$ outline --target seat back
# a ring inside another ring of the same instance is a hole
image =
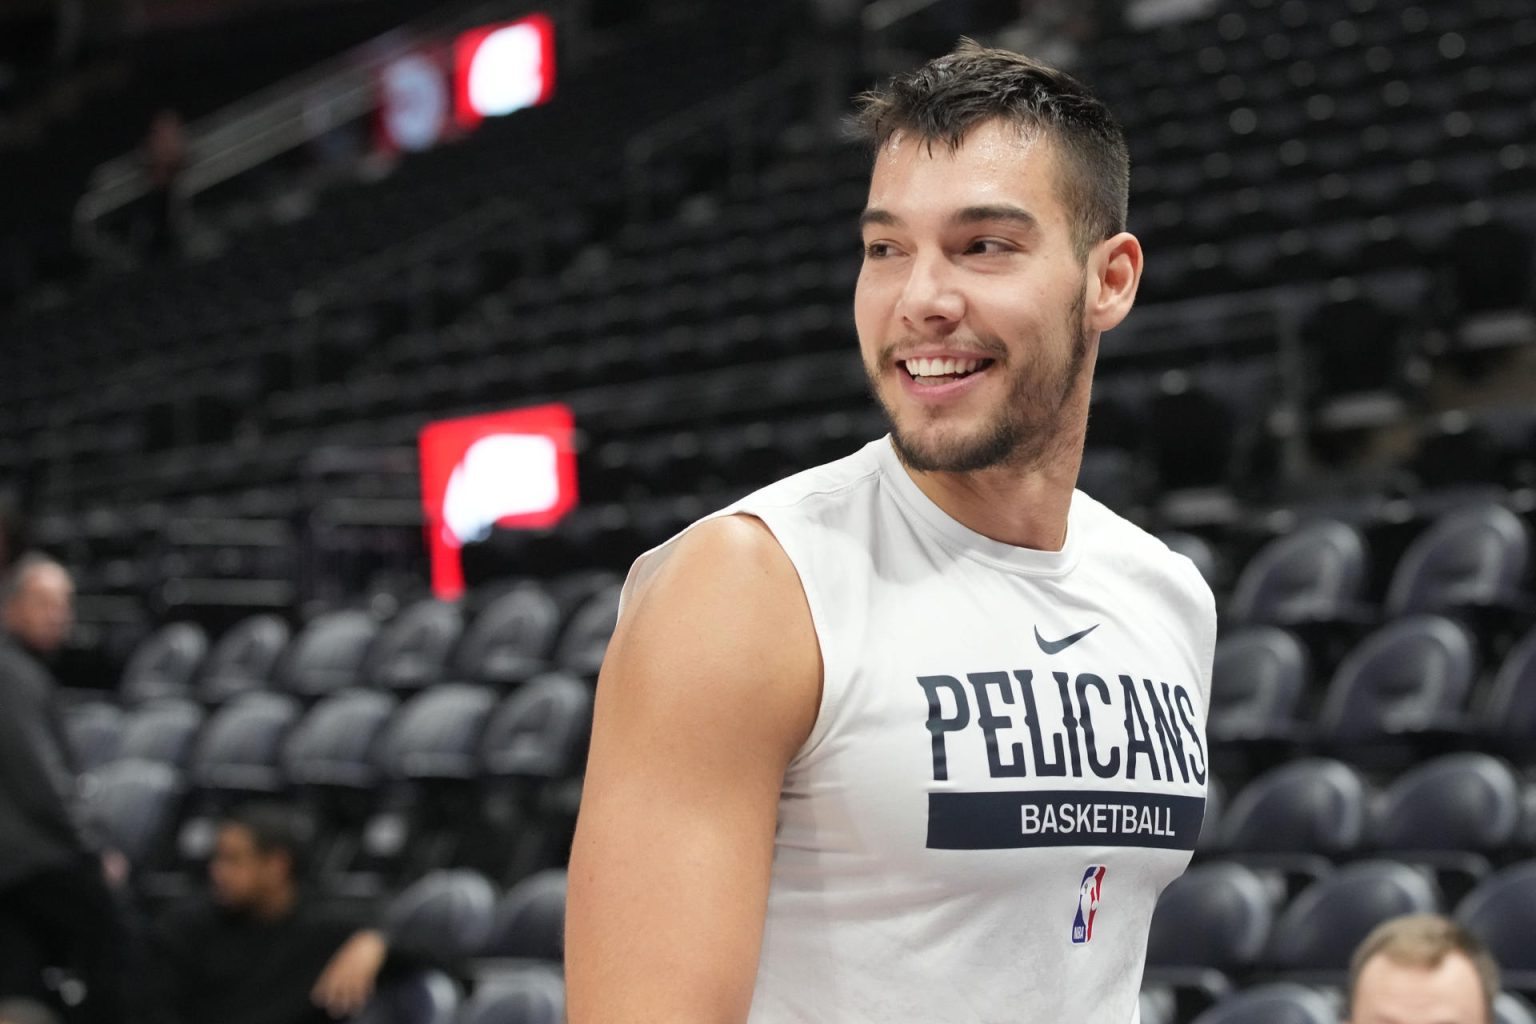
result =
[[[1494,679],[1482,715],[1483,728],[1489,733],[1510,740],[1529,740],[1536,744],[1536,629],[1532,629],[1508,651]]]
[[[1456,918],[1484,942],[1503,969],[1510,971],[1536,972],[1536,943],[1531,940],[1536,934],[1536,861],[1527,861],[1504,869],[1486,879],[1462,900],[1456,909]]]
[[[125,714],[117,705],[106,701],[89,700],[70,705],[63,711],[63,726],[73,766],[78,773],[89,773],[118,757]]]
[[[182,622],[166,625],[154,632],[137,647],[126,666],[121,678],[119,693],[126,703],[135,704],[163,697],[178,697],[187,695],[191,680],[207,652],[208,642],[206,632],[197,624]]]
[[[373,756],[375,742],[398,707],[398,699],[390,694],[372,690],[350,689],[337,692],[323,699],[305,714],[289,735],[282,751],[282,762],[286,778],[293,785],[366,789],[374,783],[378,774]]]
[[[1367,553],[1364,539],[1356,528],[1333,520],[1317,520],[1268,543],[1248,561],[1238,577],[1227,611],[1234,621],[1279,624],[1332,619],[1361,597],[1366,581]]]
[[[1447,513],[1414,540],[1399,559],[1387,591],[1384,608],[1392,616],[1470,605],[1497,604],[1517,593],[1529,562],[1530,536],[1525,524],[1511,510],[1495,504],[1478,504]]]
[[[217,704],[237,694],[268,687],[272,684],[274,670],[291,637],[291,630],[284,620],[275,615],[263,614],[243,619],[218,639],[208,655],[198,681],[198,697],[206,703]]]
[[[249,692],[217,708],[210,717],[200,736],[193,755],[189,774],[192,784],[202,789],[230,793],[273,793],[282,789],[283,777],[278,761],[283,739],[299,717],[301,709],[298,701],[290,695],[268,692]]]
[[[1314,989],[1288,982],[1275,982],[1246,989],[1218,1003],[1194,1019],[1194,1024],[1337,1024],[1339,1016],[1336,1008],[1328,998]]]
[[[185,765],[195,738],[204,721],[204,712],[200,706],[188,700],[167,698],[154,701],[136,708],[125,717],[116,756],[123,759],[155,761],[179,768]]]
[[[565,1017],[564,982],[557,972],[547,969],[531,967],[499,975],[478,987],[473,995],[464,1005],[454,1024],[563,1024]]]
[[[112,762],[93,775],[84,795],[83,812],[85,818],[99,829],[110,847],[120,851],[135,868],[146,864],[165,846],[174,827],[184,788],[178,771],[166,763],[133,759],[123,759]]]
[[[1329,759],[1305,759],[1280,766],[1253,780],[1238,793],[1225,813],[1222,830],[1224,848],[1234,851],[1339,854],[1357,850],[1365,837],[1368,821],[1367,785],[1356,770],[1341,762]]]
[[[1376,842],[1379,848],[1390,851],[1433,850],[1469,851],[1488,853],[1502,850],[1515,841],[1521,818],[1520,782],[1508,764],[1482,752],[1448,754],[1414,768],[1394,781],[1383,794],[1378,819]]]
[[[1278,626],[1253,625],[1225,633],[1218,639],[1214,657],[1211,702],[1208,724],[1211,735],[1217,738],[1262,734],[1276,723],[1292,720],[1310,673],[1307,651],[1296,637]]]
[[[1424,873],[1395,861],[1371,860],[1352,863],[1308,886],[1286,907],[1275,924],[1263,961],[1273,970],[1346,971],[1356,946],[1380,923],[1403,914],[1438,912],[1440,897],[1432,881]]]
[[[315,698],[358,684],[367,650],[379,628],[372,617],[362,611],[337,611],[320,615],[309,623],[292,643],[279,670],[282,688],[303,698]]]
[[[1262,953],[1273,921],[1274,894],[1266,883],[1250,869],[1235,863],[1213,862],[1194,867],[1175,880],[1161,893],[1150,927],[1147,957],[1149,967],[1208,967],[1227,972],[1246,969],[1256,962]]]
[[[436,969],[409,973],[384,981],[361,1012],[350,1020],[355,1024],[452,1024],[461,1003],[459,988],[446,974]]]
[[[495,700],[493,693],[486,688],[469,684],[444,684],[418,694],[403,705],[390,722],[375,749],[376,764],[387,777],[398,779],[471,779],[478,773],[480,737]]]
[[[465,679],[503,687],[523,682],[547,667],[560,623],[560,612],[554,599],[536,584],[526,583],[494,599],[473,620],[461,639],[454,660],[456,671]]]
[[[491,927],[478,955],[486,957],[520,958],[558,962],[563,959],[563,949],[567,872],[563,869],[548,869],[529,876],[512,887],[497,906]]]
[[[573,774],[590,729],[592,698],[588,685],[564,673],[545,673],[506,697],[492,715],[481,741],[481,762],[484,772],[491,776],[557,779]]]
[[[434,599],[426,599],[413,604],[384,627],[373,642],[366,659],[364,677],[372,687],[400,691],[414,691],[443,680],[449,656],[464,627],[457,606]]]
[[[560,635],[556,661],[561,669],[586,678],[595,678],[601,666],[610,639],[617,622],[619,602],[622,586],[615,583],[604,587],[589,597],[576,609]]]
[[[453,963],[473,955],[482,948],[491,925],[496,903],[496,894],[490,883],[479,873],[466,869],[446,869],[429,872],[395,897],[386,910],[384,927],[398,945],[411,950],[430,952],[439,962]]]
[[[1478,669],[1477,645],[1468,630],[1454,621],[1436,615],[1415,615],[1392,622],[1370,634],[1347,655],[1333,676],[1319,719],[1321,730],[1336,739],[1365,739],[1398,730],[1423,727],[1462,708]]]

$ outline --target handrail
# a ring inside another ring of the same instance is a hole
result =
[[[865,31],[872,33],[878,33],[901,21],[937,4],[941,0],[876,0],[863,9],[861,17]]]
[[[475,0],[393,30],[257,92],[191,124],[187,129],[188,163],[176,183],[177,193],[187,197],[226,181],[308,141],[330,127],[362,116],[376,107],[376,74],[383,66],[417,46],[481,22],[512,16],[530,7],[528,0]],[[150,177],[137,150],[129,152],[100,164],[91,175],[89,187],[77,204],[74,215],[76,238],[89,247],[94,240],[95,224],[104,216],[149,194]]]

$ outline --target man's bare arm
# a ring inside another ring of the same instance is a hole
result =
[[[702,524],[680,540],[665,562],[630,601],[612,642],[600,678],[584,794],[570,868],[566,973],[570,1024],[733,1022],[745,1021],[754,984],[770,877],[778,798],[785,768],[814,725],[820,696],[821,656],[797,572],[764,523],[737,515]]]

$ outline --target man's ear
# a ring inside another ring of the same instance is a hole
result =
[[[1102,332],[1117,326],[1128,314],[1135,300],[1143,267],[1143,253],[1138,239],[1128,232],[1121,232],[1095,246],[1088,259],[1088,291],[1085,304],[1086,325],[1090,330]]]

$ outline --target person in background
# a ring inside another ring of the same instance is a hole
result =
[[[77,815],[76,782],[56,703],[56,685],[45,662],[61,647],[73,626],[73,584],[65,568],[43,554],[24,554],[0,576],[0,736],[0,998],[51,999],[43,980],[45,967],[60,966],[74,970],[87,991],[76,1020],[117,1024],[129,1018],[124,999],[128,936],[104,874],[121,872],[121,855],[97,850]]]
[[[1371,932],[1356,950],[1352,959],[1346,1024],[1494,1024],[1494,1001],[1500,989],[1499,968],[1482,942],[1455,922],[1438,914],[1415,914],[1390,919]]]
[[[209,868],[210,897],[171,910],[152,927],[148,944],[150,1020],[156,1024],[315,1024],[355,1013],[368,1002],[381,975],[409,965],[406,959],[392,952],[386,935],[362,922],[363,915],[323,907],[300,886],[308,833],[302,817],[281,803],[258,803],[234,810],[220,824]]]

